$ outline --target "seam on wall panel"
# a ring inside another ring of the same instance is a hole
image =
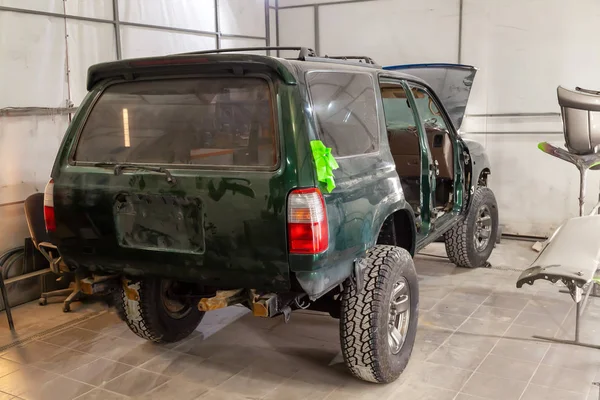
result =
[[[459,0],[459,14],[458,35],[457,63],[461,65],[462,55],[462,41],[463,19],[463,0]]]
[[[561,135],[565,134],[561,131],[504,131],[490,131],[486,132],[480,131],[475,131],[473,132],[460,132],[461,135],[488,135],[486,134],[493,135],[506,134],[517,135],[534,134],[557,135]]]
[[[116,52],[117,60],[121,60],[122,58],[121,36],[120,33],[120,25],[119,4],[119,0],[113,0],[113,13],[115,33]]]
[[[313,3],[300,5],[296,5],[288,6],[278,7],[278,9],[291,9],[296,8],[311,7],[318,6],[333,5],[344,4],[359,3],[377,1],[381,1],[379,0],[342,0],[344,1],[334,2],[330,2],[324,3],[316,1]]]
[[[178,32],[199,35],[206,35],[219,36],[233,38],[242,38],[249,39],[266,40],[267,37],[236,34],[226,34],[214,31],[209,31],[172,27],[131,22],[119,21],[119,25],[124,26],[140,27],[144,28],[168,31],[171,32]],[[87,17],[71,15],[67,15],[59,13],[48,12],[35,10],[30,10],[4,6],[0,6],[0,11],[46,16],[76,20],[111,24],[116,25],[116,21],[112,20]]]
[[[320,56],[320,40],[319,19],[319,6],[314,6],[314,31],[315,41],[314,43],[315,49],[314,49],[317,56]]]

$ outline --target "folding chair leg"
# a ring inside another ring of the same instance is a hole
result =
[[[13,320],[7,292],[6,287],[4,283],[4,280],[0,273],[0,290],[5,308],[5,310],[10,330],[13,331],[15,330],[14,324]]]

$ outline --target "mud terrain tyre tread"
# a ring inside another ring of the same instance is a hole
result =
[[[343,357],[352,374],[362,380],[378,383],[387,383],[396,380],[406,367],[413,349],[418,319],[418,283],[413,261],[409,252],[402,248],[386,245],[377,245],[368,252],[368,265],[364,272],[364,286],[361,293],[357,293],[356,285],[349,280],[344,286],[340,323],[340,336]],[[405,278],[410,287],[410,311],[409,326],[405,342],[399,353],[394,355],[389,351],[387,322],[389,313],[389,302],[393,286],[400,275]]]
[[[479,187],[476,190],[470,205],[470,209],[464,219],[457,223],[448,231],[444,235],[445,246],[447,255],[451,262],[460,267],[469,268],[475,268],[484,266],[491,253],[496,242],[496,237],[498,230],[498,216],[497,203],[493,193],[488,187]],[[473,231],[475,224],[479,207],[484,204],[488,205],[492,214],[492,231],[488,246],[482,253],[476,251],[473,241]]]
[[[157,278],[144,278],[136,282],[130,284],[130,288],[135,289],[139,295],[139,301],[129,299],[122,288],[119,292],[120,296],[116,305],[117,313],[123,317],[130,330],[138,336],[155,343],[170,343],[179,341],[187,337],[196,329],[205,314],[192,306],[189,313],[179,320],[169,316],[164,309],[160,296],[161,280]]]

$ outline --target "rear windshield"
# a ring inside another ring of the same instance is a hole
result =
[[[156,164],[181,164],[223,167],[234,167],[238,166],[272,168],[277,164],[278,154],[271,94],[267,81],[259,78],[196,78],[190,79],[165,80],[115,84],[105,90],[94,106],[80,135],[74,159],[80,162],[102,162]]]

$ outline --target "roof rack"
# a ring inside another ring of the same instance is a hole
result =
[[[200,51],[181,53],[182,54],[213,54],[217,53],[240,52],[254,51],[267,50],[295,50],[299,51],[298,59],[304,61],[309,57],[317,57],[317,56],[314,50],[306,47],[254,47],[236,48],[220,49]]]
[[[364,63],[374,65],[378,65],[371,57],[365,56],[330,56],[326,55],[325,58],[341,60],[359,60],[359,63]]]

